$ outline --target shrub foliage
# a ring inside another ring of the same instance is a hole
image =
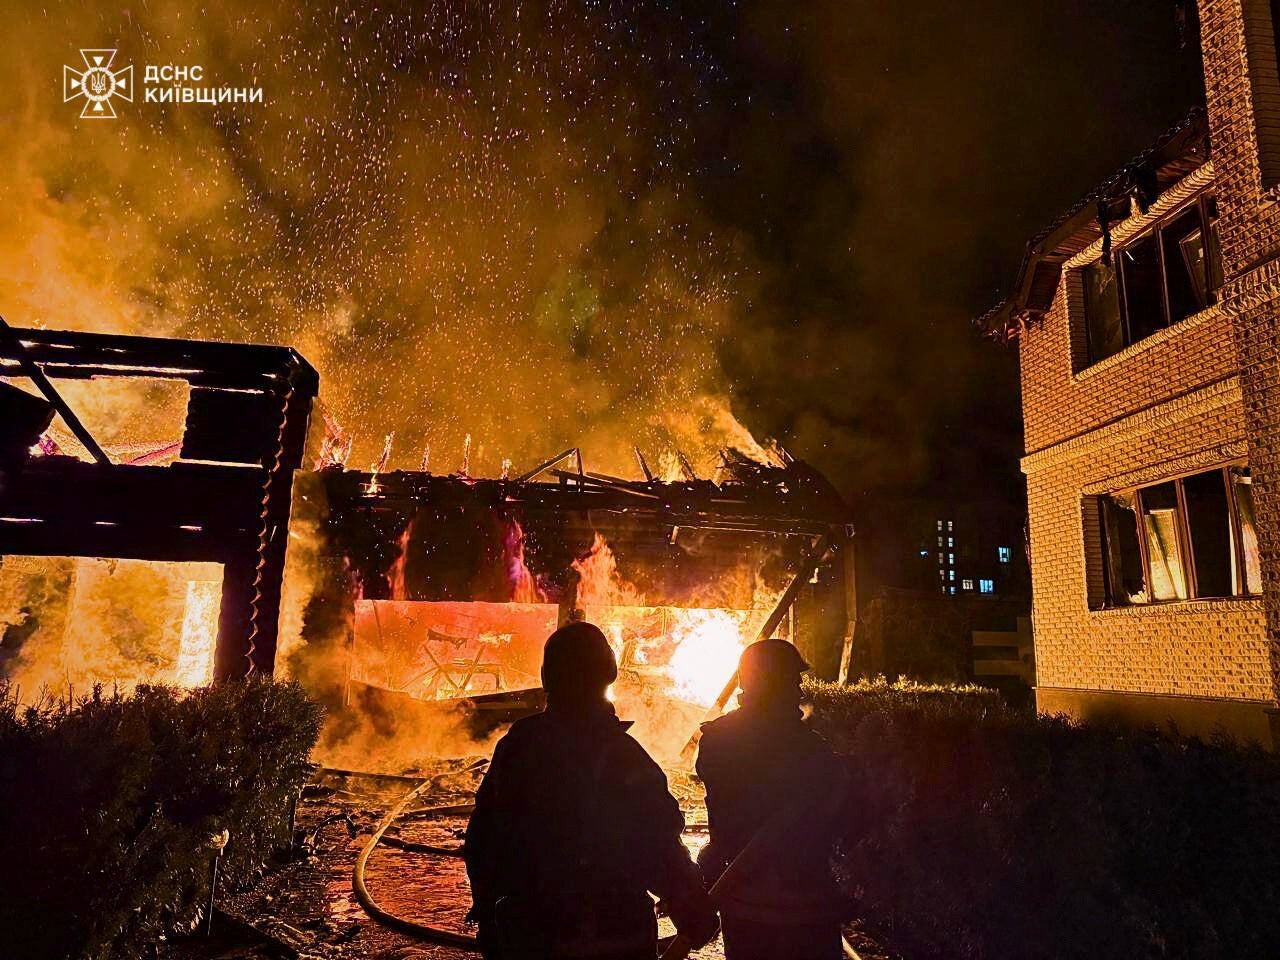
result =
[[[1175,731],[1138,731],[1071,723],[1011,709],[985,690],[880,682],[843,687],[814,683],[815,723],[848,756],[853,778],[848,837],[837,854],[838,869],[864,923],[910,960],[1066,958],[1272,958],[1280,956],[1280,759],[1256,747],[1178,737]]]
[[[22,707],[6,697],[0,705],[0,940],[2,954],[32,959],[140,957],[144,944],[167,931],[191,927],[207,902],[213,853],[210,838],[225,829],[231,836],[221,859],[219,889],[230,889],[253,880],[286,838],[289,807],[307,774],[307,758],[319,732],[319,711],[298,686],[259,679],[182,692],[160,687],[140,687],[129,697],[96,690],[87,698]]]

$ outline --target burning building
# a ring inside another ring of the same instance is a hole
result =
[[[0,489],[0,608],[9,673],[59,690],[96,682],[194,684],[280,668],[300,678],[334,710],[333,742],[350,741],[353,729],[390,741],[406,730],[463,726],[469,734],[537,704],[541,642],[558,625],[580,616],[600,624],[615,644],[622,670],[613,694],[643,740],[660,754],[676,752],[707,711],[725,705],[740,650],[754,638],[777,633],[795,642],[821,676],[847,672],[854,632],[852,537],[843,500],[819,473],[775,450],[766,462],[726,449],[716,479],[700,478],[679,454],[680,479],[660,480],[638,450],[636,480],[588,471],[579,450],[569,450],[519,476],[472,478],[466,460],[450,475],[386,469],[391,447],[369,472],[345,469],[350,443],[311,413],[319,379],[303,358],[286,348],[7,329],[0,357],[6,379],[28,378],[48,399],[7,386],[4,400],[29,432],[11,440],[22,451],[35,439],[38,455],[12,458]],[[102,380],[175,381],[186,390],[181,440],[128,454],[102,448],[52,383],[56,380]],[[71,435],[45,432],[56,408]]]
[[[629,480],[588,471],[578,450],[569,450],[518,477],[488,479],[414,471],[358,472],[331,465],[301,480],[298,494],[318,520],[308,565],[316,573],[293,647],[283,653],[318,688],[341,689],[342,705],[394,716],[419,704],[465,705],[474,724],[527,707],[537,690],[542,641],[558,625],[582,617],[601,625],[615,647],[622,671],[612,694],[623,714],[637,721],[635,735],[661,756],[676,753],[707,711],[724,706],[742,647],[759,636],[777,633],[795,642],[819,674],[834,678],[848,667],[854,624],[852,540],[844,504],[822,477],[797,461],[761,464],[728,450],[718,479],[656,479],[638,453],[639,479]],[[312,670],[318,655],[323,679]]]
[[[1088,718],[1113,715],[1144,723],[1174,721],[1184,732],[1207,733],[1218,728],[1274,746],[1280,681],[1280,400],[1276,319],[1280,312],[1280,125],[1274,105],[1280,101],[1276,4],[1208,1],[1198,4],[1208,111],[1196,111],[1035,239],[1028,248],[1013,295],[983,319],[990,331],[1018,341],[1021,365],[1030,523],[1038,707]]]

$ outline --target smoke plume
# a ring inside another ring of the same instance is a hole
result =
[[[472,472],[496,474],[507,457],[519,467],[578,444],[596,468],[631,473],[634,442],[654,461],[679,446],[705,471],[718,444],[750,432],[779,439],[854,494],[941,483],[949,490],[1016,478],[1017,407],[1013,357],[979,342],[966,324],[1007,283],[1024,240],[1183,112],[1198,95],[1194,51],[1177,53],[1173,17],[1163,0],[898,5],[873,0],[672,4],[642,1],[508,3],[447,0],[295,5],[233,0],[206,8],[186,0],[148,0],[125,7],[5,1],[6,57],[0,59],[0,205],[0,309],[14,324],[292,343],[321,370],[326,406],[357,442],[351,465],[371,463],[394,430],[392,466],[417,467],[429,445],[433,470],[456,470],[470,432]],[[119,102],[117,121],[79,120],[80,102],[61,103],[60,76],[82,47],[117,47],[119,65],[202,65],[206,84],[263,88],[264,104],[168,104]],[[150,441],[138,411],[178,408],[171,395],[93,400],[75,395],[110,441]]]

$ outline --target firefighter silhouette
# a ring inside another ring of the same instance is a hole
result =
[[[652,892],[661,898],[681,934],[697,946],[710,942],[717,931],[716,916],[697,870],[680,840],[685,822],[661,769],[629,734],[606,697],[607,688],[617,677],[616,659],[603,633],[593,624],[575,621],[555,631],[546,643],[541,674],[547,697],[546,711],[515,723],[498,744],[478,794],[463,848],[473,896],[472,913],[482,950],[487,958],[654,960],[658,935]]]
[[[768,638],[746,648],[739,663],[740,707],[703,726],[696,769],[706,787],[710,840],[698,859],[721,914],[726,960],[834,960],[842,956],[840,922],[848,910],[831,873],[830,862],[845,793],[843,769],[828,745],[805,724],[802,713],[800,679],[808,666],[790,642]]]

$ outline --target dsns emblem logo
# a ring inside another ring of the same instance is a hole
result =
[[[86,69],[82,72],[70,66],[64,66],[63,82],[64,102],[69,102],[81,96],[85,101],[80,117],[84,119],[104,119],[117,117],[111,102],[114,96],[131,103],[133,99],[133,65],[112,72],[111,66],[117,51],[113,49],[80,49]]]

